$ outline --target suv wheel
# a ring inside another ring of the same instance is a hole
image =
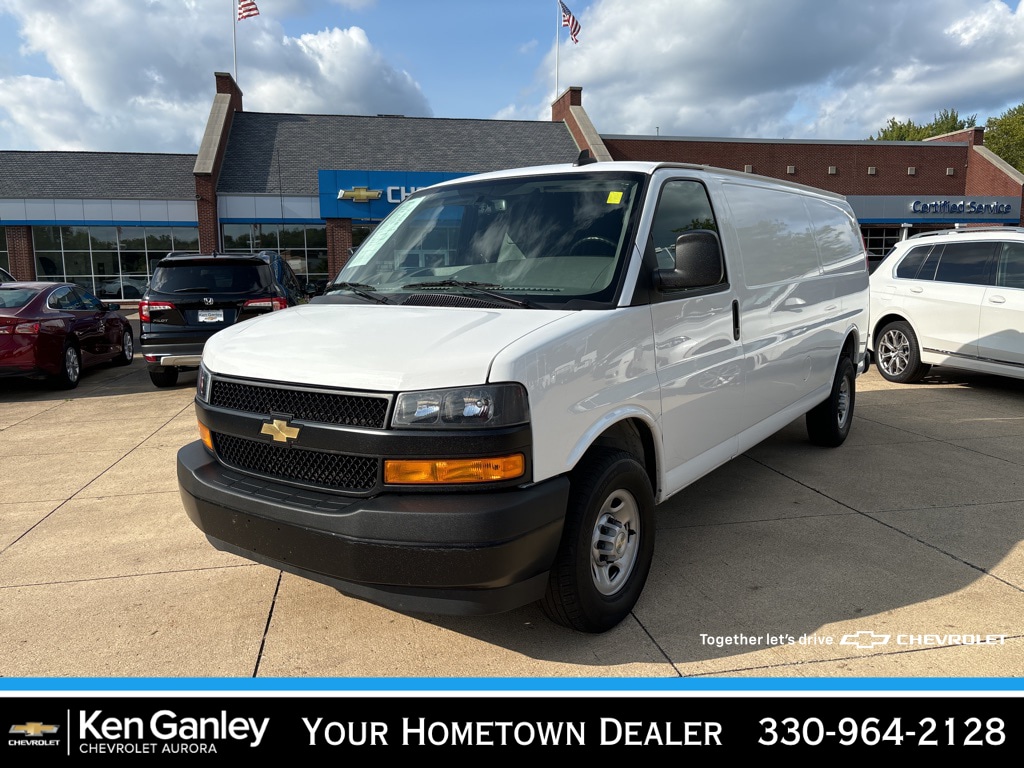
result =
[[[876,365],[881,375],[889,381],[900,383],[913,383],[924,377],[932,366],[921,362],[920,351],[916,335],[910,325],[903,321],[895,321],[885,326],[879,335],[877,344]]]
[[[163,388],[174,386],[177,382],[178,376],[178,369],[173,367],[166,367],[164,368],[150,369],[149,374],[152,382],[155,386]]]

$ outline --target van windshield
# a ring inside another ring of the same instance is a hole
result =
[[[472,296],[476,302],[503,304],[482,290],[513,297],[528,306],[560,307],[575,301],[577,306],[609,305],[615,294],[630,251],[629,242],[644,177],[640,174],[603,172],[522,177],[461,184],[423,190],[408,199],[375,229],[344,268],[329,291],[370,290],[394,303],[452,304],[451,296]]]

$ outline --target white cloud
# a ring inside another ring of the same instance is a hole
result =
[[[0,0],[0,10],[19,24],[22,56],[44,55],[51,71],[50,76],[0,75],[0,146],[7,148],[194,152],[198,148],[214,93],[213,71],[232,71],[232,19],[223,0],[151,0],[127,3],[122,0],[48,0]],[[281,112],[429,115],[431,110],[416,81],[388,64],[359,28],[330,29],[289,38],[273,15],[273,3],[263,2],[260,16],[237,24],[239,78],[247,110]],[[342,4],[357,8],[367,3],[351,0]]]
[[[726,5],[718,0],[648,0],[640,13],[635,4],[598,0],[580,14],[580,45],[573,45],[562,35],[559,86],[583,85],[584,106],[602,133],[654,133],[656,125],[662,135],[708,136],[866,138],[893,117],[926,121],[943,108],[956,108],[962,116],[978,112],[979,122],[1022,99],[1020,83],[1024,81],[1024,4],[1014,10],[1000,0],[974,5],[954,0],[929,0],[928,4],[866,0],[856,3],[822,3],[817,0],[750,0]],[[547,114],[550,92],[541,101],[504,108],[502,113],[532,119],[539,110]],[[537,76],[538,90],[549,81],[555,57],[552,49]]]

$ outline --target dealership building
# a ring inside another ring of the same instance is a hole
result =
[[[984,147],[984,129],[974,128],[916,142],[733,139],[599,134],[582,106],[582,89],[570,87],[552,105],[552,121],[517,121],[334,115],[301,115],[245,112],[242,93],[229,74],[217,73],[215,95],[202,141],[196,155],[130,153],[0,151],[0,265],[20,279],[75,282],[105,299],[131,299],[139,297],[157,260],[171,251],[246,252],[270,249],[283,253],[300,276],[316,282],[334,277],[367,233],[413,190],[471,173],[523,166],[573,162],[583,148],[598,160],[655,160],[710,165],[784,179],[844,194],[858,217],[869,251],[881,256],[899,240],[918,231],[956,225],[1021,226],[1024,176]]]

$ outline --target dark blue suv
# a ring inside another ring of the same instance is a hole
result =
[[[139,351],[147,362],[151,379],[157,387],[175,386],[180,371],[198,368],[206,340],[221,329],[256,316],[295,305],[305,298],[293,270],[279,254],[270,250],[255,254],[216,254],[172,253],[158,262],[153,271],[149,286],[139,305],[139,316],[141,328]]]

